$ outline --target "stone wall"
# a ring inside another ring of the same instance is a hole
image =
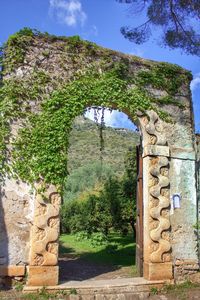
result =
[[[196,134],[196,177],[197,195],[197,216],[198,220],[197,221],[197,226],[198,242],[198,249],[199,263],[200,261],[200,230],[199,232],[200,226],[199,228],[200,224],[200,134]]]
[[[172,244],[172,251],[174,267],[174,275],[177,280],[181,280],[190,274],[195,272],[199,269],[198,260],[197,233],[195,226],[197,219],[197,202],[196,179],[195,175],[196,173],[196,152],[194,132],[193,129],[192,108],[188,106],[187,122],[182,120],[181,114],[177,114],[177,118],[179,121],[172,130],[172,134],[168,139],[171,150],[170,169],[170,186],[171,204],[170,215],[172,230],[171,240]],[[181,198],[180,203],[180,208],[173,208],[173,194],[180,194]],[[176,138],[174,139],[173,134],[175,131]]]
[[[29,251],[30,247],[29,243],[30,237],[30,230],[33,218],[34,193],[29,186],[25,183],[11,179],[7,178],[1,190],[1,240],[0,255],[0,265],[20,265],[27,264],[29,260]]]
[[[0,226],[1,230],[0,239],[1,246],[0,246],[0,275],[2,271],[5,274],[5,270],[2,266],[6,265],[13,266],[17,265],[18,266],[27,265],[29,262],[30,240],[30,232],[33,221],[34,211],[35,191],[33,187],[26,183],[18,179],[12,178],[10,176],[6,176],[1,183],[0,192],[0,201],[1,213]],[[11,134],[10,141],[17,136],[17,133],[21,125],[21,121],[19,120],[12,123],[11,128]],[[9,150],[12,148],[11,143],[9,144]]]
[[[166,192],[160,187],[160,191],[163,197],[165,192],[167,196],[171,202],[171,206],[164,210],[166,214],[170,215],[169,220],[171,224],[169,241],[171,245],[171,254],[167,261],[171,260],[174,268],[174,274],[177,279],[189,273],[197,270],[198,266],[197,241],[196,231],[194,227],[197,221],[197,203],[195,170],[196,166],[195,145],[193,114],[189,82],[186,84],[183,82],[180,93],[175,96],[176,100],[182,107],[172,104],[162,105],[162,111],[170,112],[173,122],[169,123],[161,121],[162,129],[161,131],[159,123],[154,124],[157,132],[160,132],[160,139],[165,138],[166,142],[164,146],[166,150],[162,153],[161,149],[163,144],[154,142],[156,135],[151,132],[151,127],[149,127],[149,144],[160,145],[162,146],[154,154],[148,147],[148,165],[154,163],[153,156],[158,156],[157,160],[163,161],[162,157],[167,156],[167,165],[160,165],[160,176],[168,178],[169,184]],[[27,49],[23,63],[15,68],[12,72],[7,72],[4,76],[4,80],[13,79],[21,81],[29,80],[37,69],[37,72],[44,71],[48,76],[48,80],[46,84],[42,89],[43,97],[48,96],[53,90],[61,87],[72,79],[75,73],[80,72],[84,73],[87,66],[98,68],[101,73],[101,57],[107,55],[114,61],[120,61],[122,58],[128,60],[132,76],[141,70],[147,70],[151,64],[160,64],[158,63],[149,61],[133,57],[102,48],[97,51],[95,56],[88,52],[83,54],[65,52],[66,43],[61,40],[50,41],[36,37]],[[10,178],[4,178],[4,182],[1,185],[0,198],[0,213],[0,265],[11,265],[30,264],[30,234],[34,217],[35,193],[34,189],[26,183]],[[27,99],[32,106],[32,111],[36,113],[40,113],[40,103],[42,99],[35,100]],[[181,201],[180,208],[173,208],[172,196],[177,193],[181,195]],[[166,94],[161,90],[149,87],[150,93],[156,97]],[[24,124],[18,119],[17,127],[12,130],[11,134],[11,138],[17,135],[18,128]],[[149,182],[146,181],[144,195],[149,194]],[[165,238],[165,233],[163,229],[160,239]],[[148,173],[150,170],[144,170],[144,175]],[[148,209],[150,203],[145,203]],[[164,213],[161,209],[161,218]],[[130,114],[127,107],[126,113]],[[32,82],[34,85],[34,79],[32,78]],[[154,173],[151,177],[156,177]]]
[[[197,209],[196,198],[196,184],[194,175],[195,173],[195,159],[189,159],[172,158],[171,163],[170,174],[173,179],[171,182],[171,196],[176,193],[180,193],[181,197],[180,204],[180,208],[174,208],[172,203],[171,208],[170,215],[171,213],[172,236],[172,251],[173,255],[174,265],[175,278],[178,279],[184,275],[185,276],[189,274],[198,270],[198,259],[197,238],[195,226],[196,222],[196,213]]]

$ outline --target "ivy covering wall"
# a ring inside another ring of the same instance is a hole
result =
[[[61,187],[67,174],[67,161],[68,139],[74,118],[82,113],[89,106],[104,106],[110,108],[116,108],[128,114],[132,120],[136,121],[138,111],[154,110],[167,122],[173,121],[167,112],[166,105],[175,105],[184,110],[183,104],[176,98],[180,93],[183,84],[188,85],[191,79],[191,74],[185,71],[178,66],[165,63],[157,63],[122,54],[100,47],[93,43],[81,40],[78,36],[70,37],[58,37],[27,28],[26,28],[11,36],[1,50],[1,63],[2,67],[0,93],[0,172],[2,176],[9,174],[30,183],[41,181],[55,184]],[[55,56],[59,58],[53,67],[48,63]],[[55,69],[57,63],[62,73],[51,71],[51,66]],[[13,133],[13,128],[17,128],[17,133]],[[40,49],[40,54],[35,50]]]

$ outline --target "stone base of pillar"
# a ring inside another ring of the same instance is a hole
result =
[[[166,262],[164,263],[144,263],[144,273],[143,275],[145,279],[150,280],[169,280],[173,279],[172,267],[172,263],[170,262]]]
[[[59,267],[57,266],[29,266],[27,267],[28,275],[27,286],[54,286],[58,284],[59,272]]]

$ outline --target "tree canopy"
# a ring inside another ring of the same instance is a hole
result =
[[[187,54],[200,56],[200,28],[199,24],[200,14],[200,0],[116,0],[117,2],[129,4],[130,6],[131,15],[140,14],[146,14],[146,19],[144,23],[140,24],[136,27],[126,26],[121,27],[121,32],[124,36],[124,37],[137,44],[142,44],[149,40],[153,33],[153,27],[159,27],[162,31],[162,44],[171,48],[172,49],[180,48]]]

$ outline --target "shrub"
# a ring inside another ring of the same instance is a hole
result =
[[[108,239],[106,235],[101,232],[95,232],[97,233],[93,233],[90,238],[91,244],[93,247],[102,246],[108,244]]]
[[[81,232],[76,233],[75,238],[76,241],[88,240],[89,239],[89,235],[88,232],[84,231],[79,231]]]

